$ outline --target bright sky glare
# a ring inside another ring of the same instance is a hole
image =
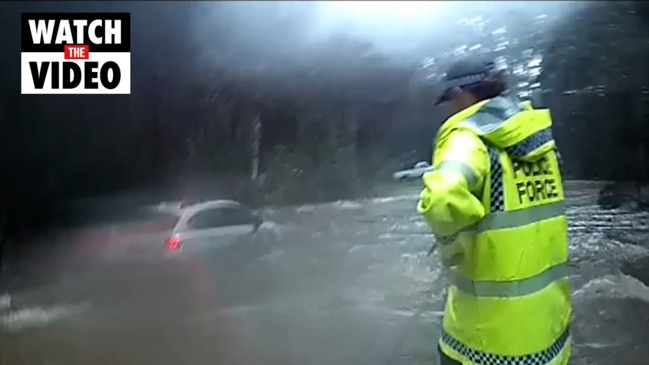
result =
[[[448,12],[449,5],[454,2],[434,1],[320,1],[319,24],[324,28],[342,29],[350,34],[363,38],[369,38],[383,45],[394,44],[400,47],[412,42],[420,35],[425,33],[424,29],[429,29],[439,22]]]
[[[401,21],[416,18],[422,18],[430,15],[433,8],[441,6],[440,2],[434,1],[338,1],[332,1],[325,4],[335,11],[360,18],[372,17],[370,18],[397,18]]]

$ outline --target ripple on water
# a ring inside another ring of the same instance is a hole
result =
[[[569,247],[571,260],[577,262],[601,259],[605,259],[610,266],[619,265],[621,261],[634,258],[649,256],[649,248],[617,241],[618,240],[609,239],[607,234],[602,232],[595,232],[591,233],[571,234]]]
[[[0,322],[1,328],[6,331],[12,333],[18,333],[26,330],[46,327],[60,321],[74,317],[86,309],[89,305],[81,304],[75,305],[56,305],[45,308],[39,307],[16,309],[9,309],[1,313]]]
[[[386,197],[374,198],[369,201],[372,203],[380,204],[389,203],[397,201],[411,201],[415,202],[418,198],[418,195],[404,195],[400,196]]]
[[[359,203],[355,201],[340,200],[335,202],[331,203],[331,206],[338,209],[357,209],[362,207],[363,206]]]

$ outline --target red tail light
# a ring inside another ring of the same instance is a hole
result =
[[[166,246],[167,250],[171,251],[175,251],[179,250],[181,246],[181,242],[180,238],[176,237],[172,237],[167,241]]]

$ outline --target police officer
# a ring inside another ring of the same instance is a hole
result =
[[[570,288],[566,278],[568,253],[567,221],[564,209],[564,193],[555,142],[551,132],[552,122],[548,109],[536,109],[507,95],[505,75],[488,60],[475,58],[462,60],[452,65],[443,79],[444,91],[436,103],[450,105],[454,114],[443,123],[435,139],[431,170],[423,176],[424,187],[417,208],[435,235],[440,258],[447,270],[450,284],[446,303],[442,334],[438,346],[442,364],[509,365],[566,365],[570,355],[569,323],[571,315]]]

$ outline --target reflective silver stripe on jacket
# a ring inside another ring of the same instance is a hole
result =
[[[521,227],[541,221],[554,218],[565,215],[565,201],[551,203],[530,207],[525,209],[508,211],[498,211],[489,213],[479,222],[473,227],[469,229],[478,233],[487,231]]]
[[[501,127],[506,120],[517,113],[522,110],[518,102],[511,98],[501,97],[497,97],[490,100],[478,109],[473,115],[462,122],[459,125],[468,127],[479,135],[485,135]]]
[[[506,211],[496,211],[489,213],[481,220],[473,226],[465,228],[460,232],[468,232],[481,233],[486,231],[515,228],[562,216],[566,214],[565,201],[559,201],[518,210]],[[444,239],[449,240],[458,235],[455,235]]]
[[[516,297],[528,295],[542,290],[555,281],[566,277],[568,272],[568,267],[566,263],[562,263],[551,267],[536,275],[528,278],[512,281],[474,281],[451,273],[449,279],[453,285],[463,292],[479,297]]]
[[[473,363],[480,365],[545,365],[549,364],[558,356],[569,341],[570,337],[570,329],[566,328],[564,332],[557,338],[554,343],[547,348],[539,352],[520,356],[511,356],[495,354],[474,349],[467,346],[453,337],[443,329],[440,341]]]

